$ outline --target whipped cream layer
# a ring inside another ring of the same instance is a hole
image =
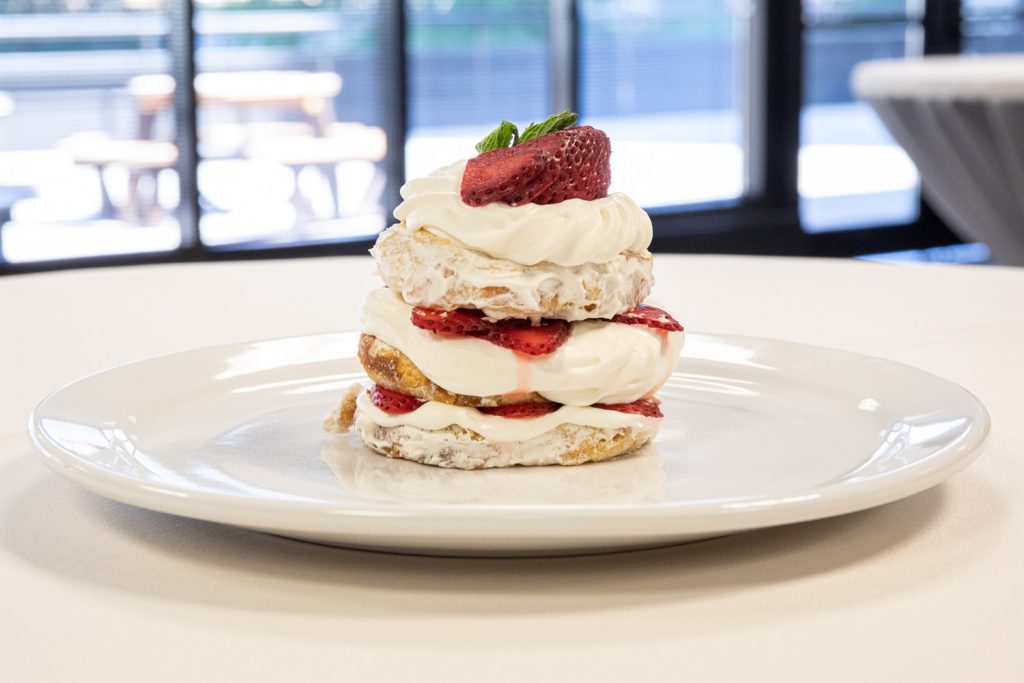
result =
[[[391,290],[384,288],[370,292],[362,312],[362,330],[396,348],[409,358],[426,377],[449,392],[474,396],[489,396],[535,392],[552,401],[570,406],[587,406],[594,403],[623,403],[635,401],[660,387],[673,371],[683,344],[684,333],[656,330],[640,325],[630,325],[593,320],[574,323],[571,335],[559,349],[545,356],[527,356],[480,339],[438,334],[416,327],[411,321],[412,307]]]
[[[505,259],[524,265],[548,262],[563,266],[575,266],[585,263],[605,263],[622,252],[646,253],[652,238],[652,225],[649,216],[631,199],[623,193],[614,193],[596,200],[572,199],[549,205],[527,204],[515,207],[502,203],[493,203],[473,208],[462,201],[460,190],[466,160],[439,169],[426,177],[409,181],[400,189],[404,201],[394,210],[394,215],[408,231],[426,230],[444,238],[452,239],[495,258]]]
[[[357,425],[362,433],[364,426],[377,425],[388,427],[408,426],[427,431],[441,430],[454,425],[470,430],[493,442],[520,442],[536,438],[564,424],[578,425],[603,429],[656,429],[661,419],[598,408],[566,405],[549,414],[527,419],[514,419],[484,414],[474,408],[462,407],[436,402],[428,402],[411,412],[394,415],[387,414],[375,406],[364,390],[357,399]]]

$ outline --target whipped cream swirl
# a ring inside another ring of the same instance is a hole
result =
[[[394,210],[394,215],[409,232],[424,229],[442,238],[451,239],[495,258],[505,259],[527,266],[543,262],[564,266],[607,262],[622,252],[646,254],[653,235],[650,217],[624,193],[614,193],[596,200],[571,199],[548,205],[527,204],[519,206],[495,203],[473,208],[461,200],[460,188],[466,160],[439,169],[426,177],[409,181],[400,189],[404,201]]]
[[[594,320],[574,323],[570,338],[552,354],[530,357],[477,338],[444,336],[414,326],[411,321],[411,306],[388,288],[370,291],[362,312],[363,331],[398,349],[410,359],[428,379],[450,392],[474,396],[488,396],[536,392],[551,401],[572,406],[585,406],[595,403],[624,403],[638,400],[661,386],[674,369],[684,340],[684,333],[656,330],[640,325],[630,325]]]

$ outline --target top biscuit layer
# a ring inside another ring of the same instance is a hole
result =
[[[643,302],[653,285],[652,258],[649,253],[622,253],[606,263],[587,263],[577,266],[560,266],[546,262],[530,266],[490,257],[424,230],[408,231],[399,226],[394,226],[380,235],[371,253],[377,262],[379,273],[388,287],[397,292],[411,305],[442,309],[470,308],[482,310],[491,318],[554,318],[572,321],[596,318],[610,318]]]

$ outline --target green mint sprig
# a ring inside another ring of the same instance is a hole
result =
[[[565,111],[560,113],[550,116],[542,122],[538,124],[532,123],[525,129],[519,139],[520,143],[560,130],[573,126],[577,120],[577,115],[573,112]]]
[[[513,146],[544,135],[573,126],[577,120],[577,116],[574,112],[565,111],[551,116],[540,123],[532,123],[524,129],[523,134],[519,134],[517,126],[510,122],[504,121],[475,146],[477,152],[481,154],[497,149]]]
[[[478,153],[482,153],[496,149],[508,147],[517,144],[519,140],[518,130],[516,125],[507,121],[502,121],[497,128],[490,133],[475,146]]]

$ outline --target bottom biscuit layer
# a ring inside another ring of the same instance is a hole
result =
[[[369,448],[388,457],[404,459],[445,468],[476,469],[516,466],[573,465],[610,459],[639,448],[651,440],[657,432],[659,426],[654,422],[634,427],[604,428],[570,424],[562,424],[538,436],[520,441],[488,441],[473,431],[454,425],[442,429],[428,430],[410,425],[383,426],[377,423],[363,410],[356,408],[354,429]]]

